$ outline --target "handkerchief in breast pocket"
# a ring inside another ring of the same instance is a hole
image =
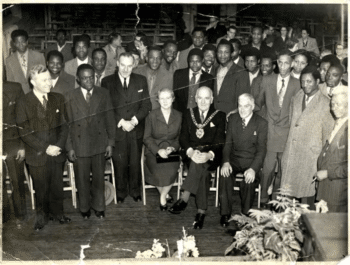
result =
[[[138,93],[139,93],[143,92],[143,89],[139,90],[138,89]]]
[[[57,109],[56,112],[57,114],[59,111],[59,109]]]
[[[214,125],[213,122],[210,122],[210,127],[215,127],[215,123]]]

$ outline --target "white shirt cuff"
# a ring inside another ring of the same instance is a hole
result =
[[[134,115],[131,120],[132,121],[135,123],[135,127],[138,123],[138,120],[137,119]]]
[[[212,154],[213,157],[209,160],[213,161],[215,157],[215,156],[214,152],[210,151],[208,153]]]
[[[122,126],[125,121],[124,119],[121,119],[118,124],[117,127],[120,128]]]
[[[193,147],[192,149],[191,147],[187,149],[186,154],[188,157],[189,152],[193,151]]]

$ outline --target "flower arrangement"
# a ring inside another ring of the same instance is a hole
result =
[[[146,259],[155,258],[160,258],[164,256],[166,256],[165,251],[165,249],[159,241],[158,239],[154,239],[152,247],[152,249],[147,250],[143,252],[138,251],[136,254],[136,258],[142,258]]]
[[[234,215],[229,221],[236,220],[241,231],[236,232],[233,243],[225,250],[225,255],[229,254],[234,249],[238,249],[248,254],[246,260],[256,260],[260,261],[265,260],[295,261],[299,258],[301,251],[301,245],[303,241],[303,235],[300,227],[300,223],[299,219],[301,214],[315,212],[308,209],[308,205],[299,203],[294,199],[288,198],[288,189],[281,188],[277,199],[270,202],[277,210],[282,208],[282,212],[276,212],[268,210],[256,210],[252,209],[249,211],[252,218],[246,216]],[[316,206],[316,212],[324,213],[328,211],[327,202],[321,201]]]

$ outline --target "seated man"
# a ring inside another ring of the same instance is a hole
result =
[[[204,227],[203,226],[207,204],[208,195],[210,187],[209,184],[211,175],[210,171],[214,170],[220,164],[222,147],[225,140],[225,132],[226,120],[225,113],[215,110],[212,104],[213,100],[213,93],[211,89],[207,87],[200,87],[196,92],[196,101],[199,106],[188,110],[184,113],[180,137],[180,145],[185,153],[185,157],[190,159],[188,175],[182,187],[184,191],[180,199],[168,210],[174,214],[180,214],[186,207],[191,193],[196,195],[196,202],[198,210],[194,224],[195,229]]]
[[[244,173],[244,179],[240,183],[240,191],[242,214],[247,215],[253,204],[255,193],[255,189],[259,184],[259,172],[262,167],[266,152],[267,134],[268,126],[267,121],[257,114],[252,113],[255,105],[253,96],[246,93],[239,96],[238,101],[238,112],[230,116],[227,131],[225,145],[223,151],[223,165],[221,169],[221,175],[219,191],[221,220],[220,222],[222,226],[226,227],[231,214],[233,202],[233,188],[235,181],[236,173]]]

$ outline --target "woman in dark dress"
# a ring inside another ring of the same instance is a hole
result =
[[[157,163],[156,158],[156,154],[166,159],[170,153],[176,151],[180,148],[179,141],[179,136],[181,128],[182,114],[178,111],[172,108],[172,104],[174,100],[174,94],[172,90],[167,88],[163,88],[158,93],[158,101],[161,107],[150,112],[146,119],[144,138],[145,150],[145,179],[147,183],[156,186],[160,194],[160,208],[163,212],[167,210],[167,196],[178,174],[179,162]]]

